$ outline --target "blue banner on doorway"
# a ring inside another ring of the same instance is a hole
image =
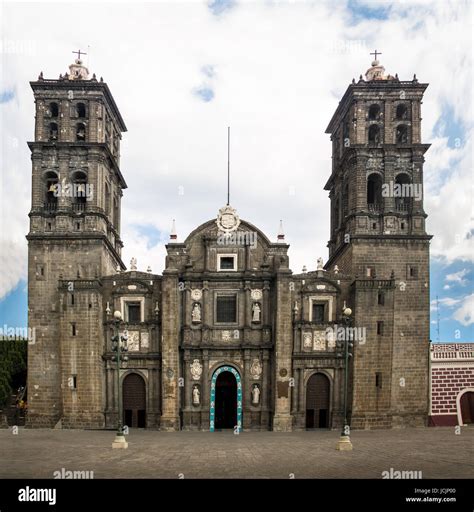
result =
[[[234,367],[230,366],[223,366],[216,369],[212,377],[211,384],[210,411],[210,431],[214,433],[215,427],[215,399],[216,385],[217,377],[223,372],[229,372],[233,374],[236,380],[237,384],[237,423],[236,427],[238,432],[240,432],[242,427],[242,387],[241,378],[239,373]]]

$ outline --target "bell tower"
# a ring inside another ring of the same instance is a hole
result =
[[[431,238],[425,231],[426,214],[423,205],[423,171],[424,155],[430,146],[421,142],[421,107],[423,95],[428,85],[417,80],[401,81],[398,77],[387,74],[377,58],[380,53],[375,51],[375,59],[363,78],[351,81],[326,130],[332,137],[332,173],[326,185],[331,203],[331,219],[328,270],[337,265],[342,272],[354,276],[351,297],[357,327],[367,327],[367,344],[355,346],[353,365],[354,380],[352,390],[352,425],[356,427],[414,425],[423,424],[427,416],[428,393],[429,299],[429,242]]]
[[[77,353],[67,352],[68,340],[80,346],[84,340],[95,346],[81,345],[91,358],[82,362],[99,371],[100,336],[96,337],[86,325],[96,317],[101,320],[101,302],[95,292],[90,291],[83,298],[87,313],[79,312],[79,299],[77,286],[93,290],[100,277],[125,268],[121,258],[122,242],[120,236],[120,207],[122,191],[127,187],[120,170],[120,147],[121,133],[126,131],[126,127],[108,86],[94,75],[90,76],[79,51],[77,59],[69,67],[69,71],[57,79],[45,79],[42,72],[37,80],[30,83],[35,97],[35,140],[29,143],[32,161],[32,199],[28,239],[28,324],[36,333],[36,343],[29,346],[28,368],[29,406],[29,423],[38,426],[53,426],[64,414],[66,389],[74,376],[75,368],[64,369],[65,360],[74,360],[74,365],[81,366],[79,346]],[[69,293],[64,304],[59,290],[66,285]],[[91,375],[89,384],[82,382],[85,397],[87,385],[99,386]]]

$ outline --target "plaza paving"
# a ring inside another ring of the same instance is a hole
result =
[[[94,478],[288,478],[293,474],[295,478],[381,478],[382,471],[422,471],[423,478],[474,478],[474,428],[466,426],[458,436],[453,428],[422,428],[397,430],[353,431],[351,438],[354,446],[353,452],[339,452],[334,449],[340,434],[336,431],[320,431],[285,433],[267,432],[244,432],[237,436],[230,432],[163,432],[132,429],[128,437],[129,446],[128,450],[112,450],[111,445],[115,433],[111,431],[58,430],[29,430],[20,428],[16,436],[9,430],[0,430],[0,478],[53,478],[53,472],[63,469],[74,471],[94,471]]]

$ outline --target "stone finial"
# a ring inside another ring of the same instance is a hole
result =
[[[103,78],[102,75],[100,78],[100,82],[103,82]]]
[[[284,242],[285,240],[285,235],[284,233],[282,220],[280,220],[279,231],[278,229],[277,240],[279,242]]]
[[[395,273],[393,269],[392,269],[390,278],[393,280],[394,278],[395,280]]]
[[[94,72],[91,80],[93,81],[97,81],[96,75]]]
[[[333,270],[335,274],[338,274],[339,272],[339,267],[336,265],[335,265]]]
[[[45,79],[43,77],[43,72],[41,71],[38,77],[38,80],[41,80]]]
[[[324,267],[323,263],[323,260],[320,256],[317,260],[317,270],[324,270],[323,265]]]
[[[148,265],[147,270],[148,273],[152,273],[152,269],[150,265],[149,267]]]
[[[355,82],[355,78],[352,79],[352,84],[353,84],[357,83]]]
[[[130,261],[130,270],[135,271],[137,270],[137,259],[134,257],[132,257]]]
[[[117,265],[116,269],[116,273],[120,273],[121,272],[121,268],[120,265]]]
[[[302,269],[303,274],[304,273],[307,273],[307,268],[305,264]]]
[[[177,235],[175,219],[173,219],[172,224],[172,226],[170,236],[170,240],[175,241],[177,241]]]

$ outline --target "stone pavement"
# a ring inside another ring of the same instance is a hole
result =
[[[381,478],[382,471],[422,471],[423,478],[474,478],[474,428],[465,426],[457,436],[454,428],[418,428],[398,430],[354,431],[351,436],[354,447],[353,452],[339,452],[334,449],[340,433],[336,431],[320,431],[287,433],[267,432],[244,432],[237,436],[230,432],[163,432],[147,430],[131,430],[128,438],[129,450],[111,450],[114,431],[54,430],[28,430],[20,428],[16,436],[10,430],[0,430],[0,478],[53,478],[53,472],[62,469],[74,471],[94,471],[94,478],[289,478],[292,473],[295,478]]]

